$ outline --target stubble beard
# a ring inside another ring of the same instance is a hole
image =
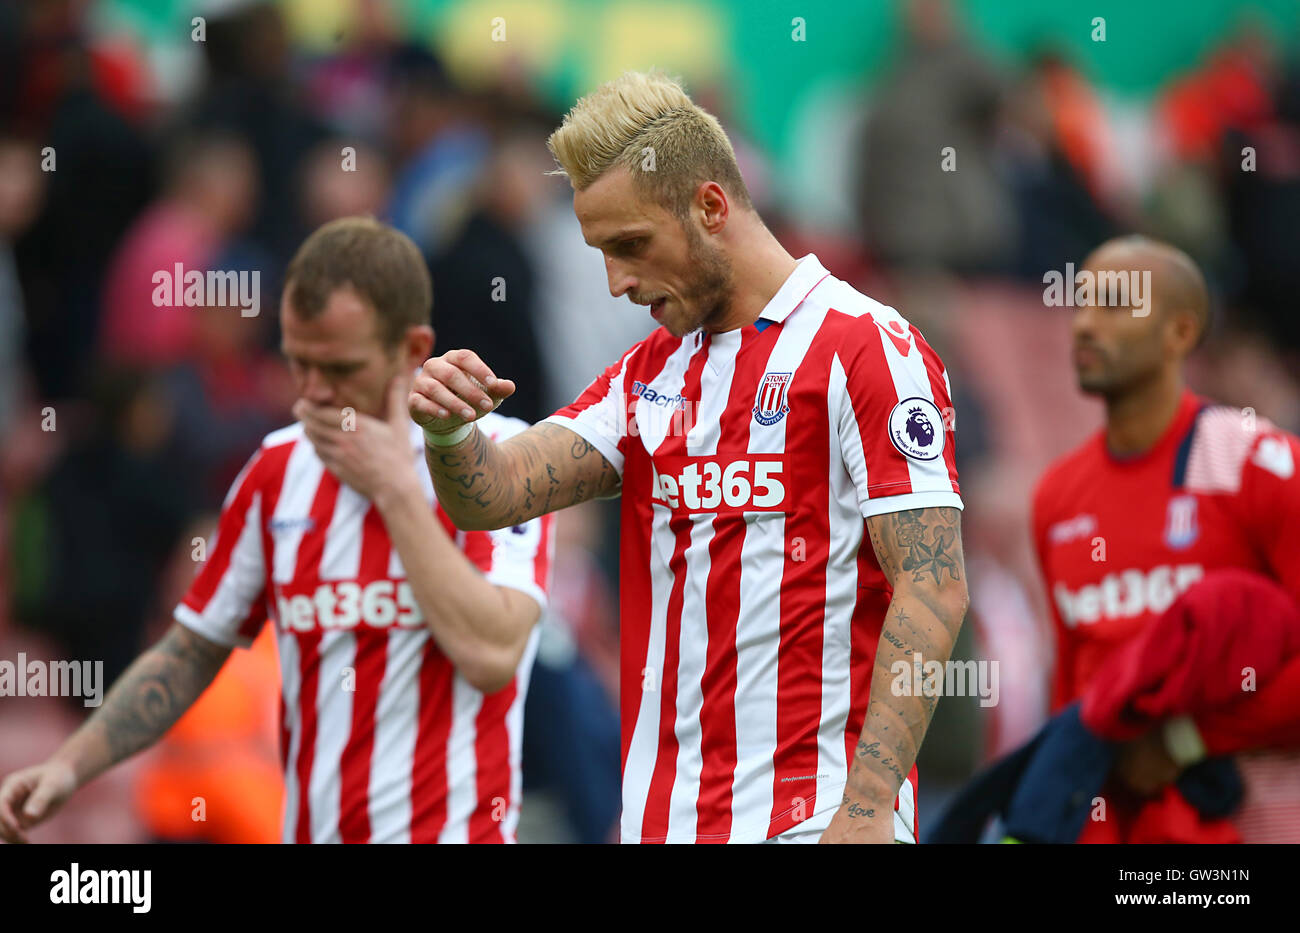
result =
[[[688,223],[684,223],[688,244],[688,258],[696,273],[687,292],[683,297],[683,304],[688,303],[692,308],[703,309],[695,320],[683,329],[681,336],[714,325],[725,318],[730,309],[734,286],[734,277],[731,263],[720,249],[706,245],[697,230]]]

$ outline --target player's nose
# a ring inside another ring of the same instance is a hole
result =
[[[1097,332],[1101,310],[1092,304],[1077,307],[1071,319],[1071,328],[1073,335],[1077,338],[1083,336],[1095,336]]]
[[[617,263],[607,257],[606,263],[608,284],[611,295],[615,298],[621,297],[636,287],[637,280]]]
[[[330,404],[333,400],[333,389],[329,382],[316,367],[308,367],[305,372],[299,393],[301,397],[315,404]]]

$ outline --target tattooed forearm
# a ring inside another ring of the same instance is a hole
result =
[[[884,810],[886,802],[891,804],[913,764],[939,699],[913,687],[914,665],[930,661],[947,662],[967,607],[959,509],[931,508],[879,515],[866,521],[880,568],[895,590],[878,641],[868,706],[859,742],[850,769],[846,796],[863,808]],[[902,681],[909,689],[896,689]]]
[[[929,574],[937,586],[942,583],[946,574],[955,580],[961,580],[961,570],[956,559],[956,552],[959,548],[959,510],[952,508],[916,509],[888,514],[889,525],[883,536],[887,547],[892,543],[891,558],[901,557],[901,570],[913,572],[913,582],[923,582]]]
[[[461,444],[446,450],[426,448],[426,460],[440,503],[459,527],[467,529],[488,529],[508,527],[585,500],[617,493],[621,481],[616,470],[593,445],[574,432],[552,423],[541,423],[498,444],[477,429]]]
[[[77,771],[82,782],[150,745],[160,738],[193,703],[211,682],[232,650],[215,644],[176,623],[159,642],[140,656],[120,677],[109,692],[99,710],[84,724],[70,743],[87,750],[78,757]]]

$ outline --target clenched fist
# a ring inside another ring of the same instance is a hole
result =
[[[516,390],[515,384],[510,380],[497,378],[490,369],[472,350],[457,349],[426,361],[416,378],[407,402],[411,419],[433,433],[449,433],[495,409]]]

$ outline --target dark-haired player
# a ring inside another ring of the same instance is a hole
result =
[[[1081,391],[1101,397],[1106,409],[1106,428],[1051,466],[1038,484],[1032,513],[1035,543],[1056,625],[1057,659],[1052,695],[1053,712],[1079,696],[1106,657],[1156,617],[1211,568],[1248,568],[1274,578],[1300,600],[1300,441],[1250,412],[1214,404],[1192,393],[1185,385],[1184,362],[1207,328],[1209,301],[1203,277],[1189,257],[1170,246],[1138,236],[1104,242],[1084,262],[1082,272],[1099,284],[1149,275],[1151,290],[1144,307],[1104,300],[1109,289],[1094,289],[1094,300],[1078,308],[1073,317],[1073,357]],[[1300,754],[1275,748],[1240,754],[1237,759],[1247,794],[1233,819],[1246,842],[1300,841]],[[1134,790],[1147,795],[1173,780],[1182,768],[1210,753],[1238,750],[1207,749],[1193,720],[1180,716],[1126,747],[1118,763],[1119,774]]]

